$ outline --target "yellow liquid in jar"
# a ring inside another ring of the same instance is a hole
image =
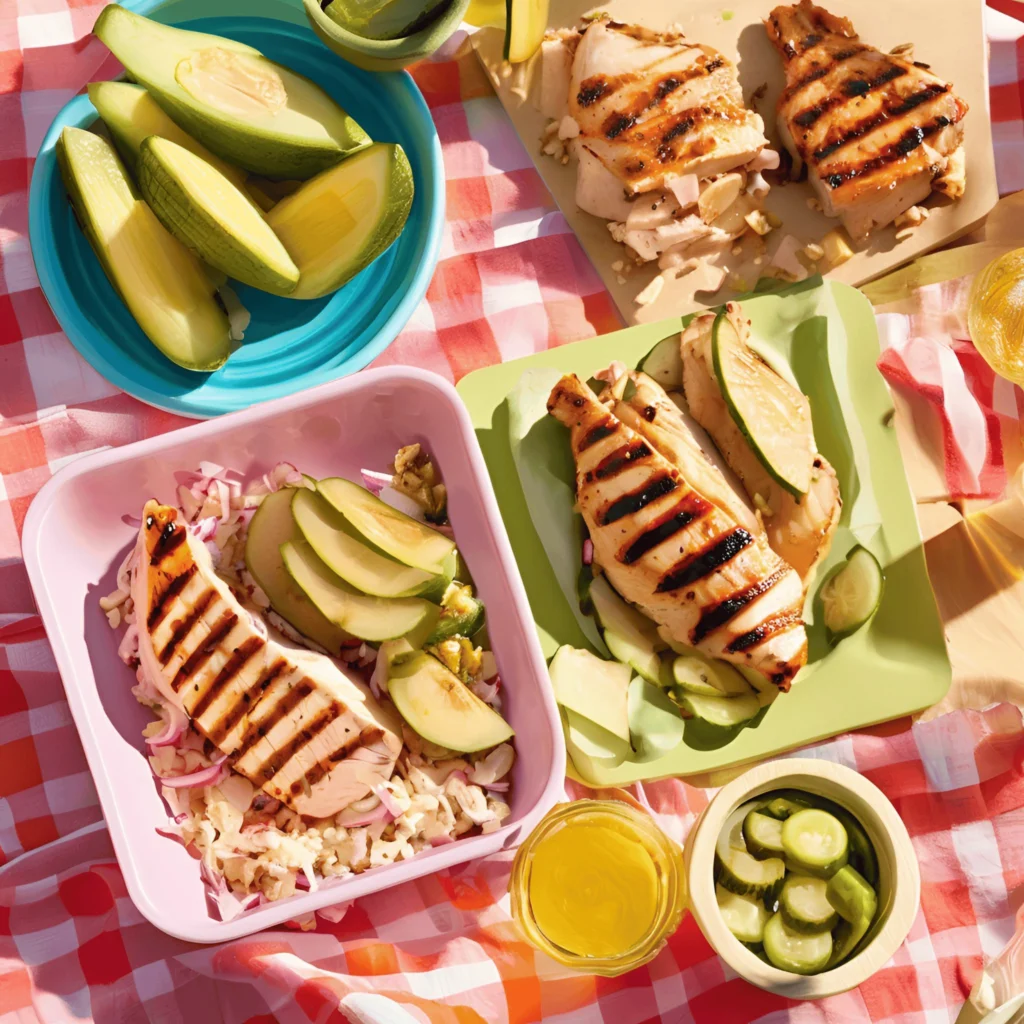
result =
[[[999,257],[982,270],[973,282],[969,299],[968,322],[972,343],[994,371],[1008,380],[1024,385],[1024,247]]]
[[[645,845],[613,821],[599,823],[584,821],[568,821],[559,830],[543,838],[533,852],[529,888],[530,905],[538,927],[551,942],[578,956],[611,957],[624,954],[649,933],[657,914],[659,880],[654,863]]]
[[[475,27],[499,27],[504,28],[506,24],[506,0],[471,0],[464,17],[465,22]]]

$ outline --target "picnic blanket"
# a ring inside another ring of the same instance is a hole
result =
[[[849,764],[876,782],[894,802],[913,836],[923,876],[922,906],[909,938],[890,963],[858,990],[820,1003],[794,1004],[748,986],[716,957],[689,916],[653,963],[616,980],[571,975],[524,943],[509,919],[506,890],[511,854],[500,855],[317,914],[314,930],[280,929],[219,947],[195,947],[162,934],[144,920],[126,895],[48,643],[35,612],[20,554],[19,531],[31,498],[55,470],[84,453],[172,429],[185,422],[121,394],[93,371],[64,338],[37,285],[27,241],[27,189],[34,153],[54,113],[90,80],[115,75],[119,69],[87,34],[101,7],[77,0],[0,0],[0,409],[0,1024],[96,1020],[245,1024],[344,1022],[461,1024],[550,1021],[590,1024],[892,1021],[919,1024],[953,1020],[983,967],[1010,944],[1024,880],[1024,729],[1019,708],[1007,702],[913,724],[906,719],[800,752]],[[378,363],[414,363],[456,380],[475,368],[618,328],[618,314],[532,166],[471,54],[414,68],[442,140],[447,184],[448,219],[442,257],[424,303]],[[968,348],[953,346],[954,360],[933,352],[949,373],[934,380],[906,348],[929,333],[913,330],[882,366],[893,385],[931,402],[942,437],[945,389],[952,381],[960,398],[950,422],[972,456],[967,463],[993,494],[1006,486],[1007,463],[990,419],[1008,408]],[[988,11],[997,162],[1004,193],[1024,187],[1024,47],[1016,0],[992,0]],[[668,780],[644,786],[642,794],[667,832],[680,842],[714,791]],[[941,445],[932,453],[956,500],[960,470]],[[958,425],[979,414],[986,425],[983,447]],[[1016,983],[1009,955],[992,974],[1003,989]]]

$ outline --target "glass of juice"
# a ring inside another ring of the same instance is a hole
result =
[[[662,832],[648,814],[616,800],[583,800],[557,806],[537,826],[516,853],[509,889],[513,917],[531,944],[563,965],[592,974],[614,976],[640,966],[654,958],[678,926],[685,909],[685,887],[681,850]]]

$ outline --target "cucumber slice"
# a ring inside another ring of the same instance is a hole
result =
[[[793,814],[783,823],[782,840],[787,862],[797,872],[827,879],[846,864],[848,859],[848,836],[842,824],[834,815],[820,809],[806,809]]]
[[[681,339],[677,333],[659,342],[644,358],[638,368],[659,383],[666,391],[681,388],[683,380],[683,366],[681,354]]]
[[[765,804],[763,813],[782,821],[787,819],[798,811],[814,807],[814,802],[804,794],[794,791],[781,791],[773,795]]]
[[[763,901],[777,890],[785,875],[785,862],[777,857],[760,861],[744,850],[727,847],[723,850],[716,849],[719,873],[718,881],[725,889],[738,895],[749,895]]]
[[[548,25],[549,0],[506,0],[506,28],[503,57],[511,63],[519,63],[527,60],[539,49]]]
[[[789,875],[783,884],[779,899],[780,912],[787,926],[794,931],[809,933],[815,933],[832,930],[839,920],[838,915],[829,901],[826,894],[829,883],[822,879],[811,876]]]
[[[783,856],[784,852],[782,841],[782,822],[757,811],[751,811],[744,820],[743,831],[748,851],[754,856],[760,859]]]
[[[716,885],[716,896],[719,909],[724,922],[732,934],[744,944],[758,944],[762,942],[765,925],[771,915],[765,909],[761,901],[747,896],[738,895],[726,889],[721,885]]]
[[[672,667],[674,683],[687,692],[712,697],[727,697],[752,695],[752,689],[735,669],[723,662],[711,661],[701,657],[682,655],[675,658]]]
[[[806,397],[784,380],[749,348],[733,321],[726,312],[718,312],[712,330],[712,352],[714,372],[731,415],[765,469],[784,488],[796,497],[806,494],[810,487],[816,453],[809,401]]]
[[[848,863],[854,869],[873,887],[877,887],[879,875],[877,855],[864,829],[851,813],[842,808],[836,807],[831,811],[843,825],[847,832],[849,844]]]
[[[838,871],[827,884],[826,895],[829,902],[843,919],[835,930],[833,952],[828,967],[834,967],[852,955],[868,931],[877,913],[878,903],[875,891],[855,869],[847,865]]]
[[[734,697],[707,696],[676,689],[674,695],[681,708],[693,717],[720,728],[733,728],[756,717],[761,710],[758,700],[752,694]]]
[[[660,643],[676,654],[683,655],[702,657],[700,651],[696,648],[684,643],[678,641],[674,639],[670,631],[664,626],[658,625],[656,631],[657,636]]]
[[[589,589],[589,595],[600,623],[604,631],[604,638],[610,653],[618,660],[630,666],[645,679],[656,685],[660,682],[660,660],[657,653],[661,646],[653,623],[621,598],[602,575],[593,579]]]
[[[845,564],[825,582],[820,595],[824,611],[824,622],[833,640],[841,639],[857,631],[870,620],[881,603],[884,587],[884,578],[881,566],[876,557],[865,548],[858,545],[850,551]]]
[[[805,934],[792,930],[783,919],[782,914],[778,913],[769,919],[765,927],[763,939],[764,950],[772,964],[781,970],[803,975],[809,975],[821,971],[828,965],[832,952],[832,934],[827,931],[814,934]]]

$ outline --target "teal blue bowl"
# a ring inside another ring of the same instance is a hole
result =
[[[45,136],[34,168],[30,191],[29,238],[41,287],[62,328],[82,356],[111,383],[146,403],[192,418],[207,418],[311,387],[346,375],[367,365],[394,339],[423,298],[437,262],[443,230],[445,194],[440,145],[430,113],[412,78],[404,72],[372,73],[338,60],[311,32],[299,0],[247,0],[183,0],[165,5],[152,0],[137,0],[125,6],[163,22],[240,40],[315,81],[352,114],[375,140],[400,142],[409,157],[415,181],[415,198],[404,232],[386,252],[338,291],[321,299],[304,301],[282,298],[231,282],[252,317],[243,342],[222,368],[211,374],[194,373],[174,365],[149,342],[115,292],[78,225],[61,183],[54,147],[63,126],[89,127],[98,115],[86,96],[76,97],[63,108]],[[244,7],[246,15],[230,13]]]

